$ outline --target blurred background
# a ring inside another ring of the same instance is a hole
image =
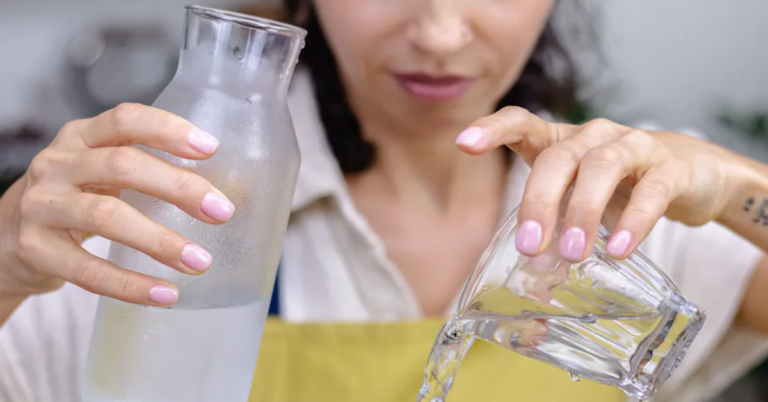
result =
[[[589,84],[584,90],[584,108],[573,112],[576,120],[600,115],[628,124],[651,124],[664,129],[703,134],[713,141],[759,160],[768,161],[768,54],[762,43],[768,35],[768,2],[757,0],[626,0],[622,1],[584,0],[601,50],[594,52],[594,44],[575,46],[577,59]],[[48,143],[63,123],[75,118],[91,116],[124,101],[151,103],[174,73],[182,26],[182,8],[190,0],[65,0],[0,0],[3,11],[0,15],[0,163],[0,192],[20,174],[37,151]],[[732,401],[745,402],[768,401],[768,366],[759,368],[712,402]],[[197,4],[237,10],[255,11],[271,3],[267,0],[198,0]],[[565,14],[564,24],[573,24]]]

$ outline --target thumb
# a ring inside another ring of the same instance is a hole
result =
[[[577,126],[548,122],[525,109],[518,107],[505,107],[492,115],[479,119],[459,135],[456,142],[460,149],[469,154],[478,155],[500,146],[505,145],[521,156],[530,165],[540,152],[558,142],[573,135],[577,132]]]

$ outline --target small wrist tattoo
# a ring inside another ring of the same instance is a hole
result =
[[[753,214],[752,218],[752,222],[759,224],[763,226],[768,226],[768,198],[764,198],[763,200],[758,202],[755,198],[749,197],[745,202],[743,209],[744,212]]]

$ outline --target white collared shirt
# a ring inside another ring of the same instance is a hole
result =
[[[326,141],[308,74],[298,71],[294,79],[290,103],[302,156],[302,161],[291,217],[285,239],[280,274],[281,313],[285,320],[300,322],[315,321],[385,321],[418,319],[424,317],[415,296],[402,274],[387,256],[384,244],[357,210],[349,194],[343,177]],[[680,366],[655,400],[674,402],[700,402],[714,396],[764,357],[768,349],[766,338],[730,327],[753,269],[763,254],[760,250],[721,226],[712,223],[699,228],[691,228],[662,219],[641,247],[646,255],[669,273],[683,293],[707,312],[707,322]],[[78,386],[82,376],[97,297],[69,284],[57,292],[29,298],[0,331],[0,402],[79,402]],[[520,160],[514,160],[511,168],[505,202],[507,213],[519,203],[529,170]],[[92,254],[105,257],[110,242],[95,237],[84,245]]]

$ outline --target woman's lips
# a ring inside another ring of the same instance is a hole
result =
[[[452,100],[459,97],[471,87],[475,80],[471,78],[458,76],[446,75],[439,76],[419,73],[411,74],[394,74],[394,78],[398,83],[406,92],[415,97],[426,100],[439,101],[445,101]]]

